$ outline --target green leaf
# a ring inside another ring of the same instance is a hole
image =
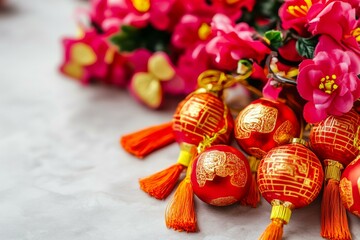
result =
[[[264,36],[270,43],[271,48],[275,49],[275,50],[282,46],[283,44],[282,33],[279,31],[274,30],[270,30],[270,31],[265,32]]]
[[[118,50],[125,52],[129,52],[133,51],[141,46],[141,42],[139,41],[140,29],[135,28],[135,27],[123,25],[120,32],[110,38],[110,41],[120,49]]]
[[[318,36],[313,36],[315,37],[307,38],[299,38],[296,43],[296,49],[300,55],[309,59],[311,59],[315,56],[314,55],[315,48],[318,42]]]
[[[168,32],[155,29],[151,26],[148,26],[144,28],[137,28],[127,25],[123,25],[118,33],[110,38],[110,40],[114,45],[118,46],[119,50],[123,52],[131,52],[139,48],[145,48],[153,52],[158,51],[162,51],[167,52],[170,41],[170,35]]]

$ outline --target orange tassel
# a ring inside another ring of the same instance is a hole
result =
[[[284,224],[282,220],[277,219],[273,219],[266,229],[260,237],[259,240],[281,240],[283,235],[283,226]]]
[[[140,186],[141,189],[150,195],[160,200],[166,198],[171,192],[175,186],[179,178],[181,173],[189,164],[191,160],[196,154],[196,146],[191,144],[181,143],[180,146],[180,153],[176,164],[173,165],[168,168],[144,178],[139,180]]]
[[[168,168],[144,178],[143,178],[139,180],[140,188],[151,196],[161,200],[165,198],[170,194],[177,182],[181,173],[185,168],[185,166],[181,164],[177,163]]]
[[[154,151],[169,144],[174,142],[175,138],[172,127],[172,122],[167,123],[151,127],[129,134],[125,135],[121,137],[120,142],[123,148],[128,152],[134,155],[139,158],[143,158]]]
[[[340,195],[339,184],[341,175],[341,171],[343,168],[342,164],[336,161],[326,159],[324,162],[326,166],[325,169],[325,181],[327,182],[323,193],[323,197],[321,207],[321,233],[322,237],[332,239],[343,240],[347,240],[351,239],[351,234],[349,229],[347,217],[346,210],[341,201]]]
[[[252,174],[252,177],[250,183],[249,189],[247,193],[244,197],[240,202],[241,205],[252,206],[250,207],[256,208],[257,206],[260,202],[260,193],[258,189],[257,178],[257,171],[260,161],[260,160],[252,156],[250,156],[249,159],[249,163]]]
[[[194,197],[193,189],[190,181],[192,161],[189,165],[185,179],[181,182],[176,190],[172,199],[166,208],[165,217],[166,226],[173,229],[178,231],[195,232],[197,231],[197,222],[195,210]]]
[[[292,211],[291,209],[295,207],[289,202],[284,202],[275,199],[271,202],[272,208],[271,214],[270,218],[272,222],[271,222],[260,237],[259,240],[281,240],[283,235],[283,226],[289,222],[291,215]]]
[[[347,217],[345,208],[341,202],[339,188],[339,181],[333,179],[329,179],[327,184],[324,190],[321,208],[321,216],[322,220],[321,229],[321,233],[322,237],[331,239],[344,240],[351,240],[351,234],[349,229]]]

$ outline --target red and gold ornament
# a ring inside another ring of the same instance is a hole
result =
[[[228,143],[233,127],[233,120],[226,106],[220,96],[214,93],[197,91],[191,94],[179,104],[173,117],[172,126],[173,135],[180,146],[180,152],[177,163],[164,170],[139,180],[141,189],[157,199],[163,199],[167,197],[174,187],[182,171],[187,168],[192,158],[196,156],[198,144],[202,141],[204,136],[209,136],[223,128],[227,124],[227,131],[218,136],[215,143]]]
[[[339,189],[339,183],[341,175],[341,171],[352,161],[356,158],[359,153],[360,143],[359,139],[360,129],[360,115],[353,110],[341,116],[329,116],[323,121],[313,126],[310,133],[310,143],[312,149],[323,162],[325,166],[325,187],[323,195],[321,211],[321,235],[326,238],[335,239],[351,239],[345,208],[341,203]]]
[[[191,183],[191,177],[192,169],[195,159],[196,158],[192,157],[184,180],[180,183],[166,209],[165,216],[165,220],[167,228],[172,228],[178,231],[182,231],[193,232],[197,231],[196,217],[193,196],[194,190]],[[188,128],[188,125],[194,125],[185,118],[182,121],[181,112],[180,110],[178,118],[174,117],[174,122],[178,121],[179,129],[188,129],[184,131],[179,131],[178,137],[190,138],[188,136],[197,137],[201,140],[197,147],[198,153],[201,153],[223,138],[223,134],[230,134],[229,129],[233,130],[233,125],[230,126],[232,119],[227,111],[227,106],[223,106],[225,110],[223,116],[224,124],[222,128],[198,136],[191,134],[194,130]],[[242,75],[237,78],[221,73],[219,75],[217,71],[208,71],[201,76],[205,77],[199,82],[199,86],[203,86],[203,90],[222,94],[221,93],[223,89],[234,84],[238,79],[247,77],[246,75]],[[207,117],[207,121],[203,122],[201,117],[198,122],[201,122],[201,126],[205,126],[207,124],[211,124],[207,126],[214,126],[214,117]],[[192,118],[191,113],[204,111],[203,106],[197,106],[192,110],[186,110]],[[219,111],[212,107],[208,111],[215,114]],[[179,107],[183,110],[184,106]]]
[[[250,169],[247,159],[240,151],[233,147],[224,145],[216,145],[208,148],[203,152],[198,155],[194,161],[193,168],[191,175],[191,182],[195,195],[205,202],[212,205],[219,206],[225,206],[230,205],[240,200],[247,192],[251,176]]]
[[[263,98],[254,101],[239,113],[235,121],[235,126],[234,130],[235,134],[235,138],[240,147],[249,155],[249,162],[252,173],[253,183],[249,190],[249,192],[242,202],[244,204],[256,207],[260,199],[260,195],[256,185],[256,173],[261,158],[272,148],[288,143],[293,138],[299,135],[300,129],[297,117],[290,107],[281,102]]]
[[[350,163],[345,169],[342,174],[339,187],[340,187],[340,194],[342,202],[347,210],[354,214],[360,218],[360,156],[358,156],[355,160]]]
[[[311,203],[318,195],[321,189],[324,176],[321,163],[315,154],[304,145],[305,141],[301,139],[295,138],[291,144],[284,145],[271,149],[263,158],[260,163],[258,170],[258,181],[259,189],[262,195],[272,206],[271,218],[271,223],[259,239],[264,240],[270,239],[273,240],[282,239],[283,230],[283,226],[289,222],[291,215],[293,209],[303,207]]]
[[[121,139],[121,143],[126,150],[136,155],[149,145],[152,145],[150,149],[145,151],[143,156],[158,148],[157,142],[163,138],[155,133],[162,131],[169,135],[169,127],[172,131],[172,137],[180,144],[180,153],[177,163],[159,172],[139,180],[141,189],[156,198],[163,199],[167,197],[173,189],[177,182],[182,171],[189,166],[185,179],[180,184],[167,208],[165,216],[166,225],[170,228],[181,231],[193,232],[197,230],[193,199],[193,191],[190,182],[191,164],[194,158],[197,154],[197,147],[201,144],[208,146],[208,144],[224,143],[228,142],[233,129],[233,120],[229,111],[222,98],[223,89],[229,87],[239,80],[221,72],[209,70],[200,75],[198,80],[199,86],[197,90],[186,97],[178,106],[173,117],[173,121],[162,126],[155,127],[144,130],[125,136]],[[147,140],[140,141],[143,137]],[[243,76],[240,78],[245,78],[249,76]]]

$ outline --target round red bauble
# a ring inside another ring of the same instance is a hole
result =
[[[340,193],[342,201],[346,209],[350,211],[352,213],[360,217],[360,155],[358,158],[353,161],[347,166],[342,174],[341,180],[340,183]]]
[[[283,202],[288,202],[292,204],[294,208],[298,208],[303,207],[311,203],[318,195],[322,187],[324,176],[321,163],[315,154],[301,143],[292,143],[290,144],[284,145],[271,149],[264,157],[261,161],[258,170],[258,181],[259,189],[263,197],[270,203],[274,200],[279,200]]]
[[[247,153],[258,158],[262,158],[270,149],[288,143],[294,137],[298,136],[300,131],[298,120],[294,112],[284,103],[263,98],[254,101],[240,112],[235,121],[235,138],[240,147]]]
[[[204,135],[210,137],[224,128],[226,128],[226,132],[219,135],[214,143],[228,143],[234,125],[232,117],[223,101],[216,94],[210,93],[195,93],[191,94],[179,104],[173,117],[173,131],[177,142],[182,143],[192,144],[196,146],[204,139]]]
[[[360,139],[359,141],[360,127],[360,115],[353,110],[341,116],[329,116],[323,121],[313,126],[310,133],[310,142],[311,148],[321,160],[329,159],[337,161],[346,166],[353,160],[354,160],[359,153]]]
[[[245,156],[240,151],[233,147],[224,145],[216,145],[206,149],[205,151],[198,155],[194,162],[191,177],[191,181],[195,195],[205,202],[212,205],[219,206],[226,206],[234,203],[240,200],[245,194],[247,192],[251,174],[248,162]]]

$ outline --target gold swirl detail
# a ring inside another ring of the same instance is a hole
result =
[[[234,154],[229,152],[224,152],[215,150],[210,152],[205,152],[200,155],[196,167],[196,178],[198,183],[200,187],[203,187],[207,181],[212,181],[217,176],[221,177],[225,177],[230,176],[230,182],[233,186],[238,187],[244,187],[248,178],[245,163]]]
[[[352,191],[352,185],[351,181],[346,178],[344,178],[340,181],[340,185],[341,197],[342,201],[346,206],[349,209],[354,203],[354,201]]]
[[[231,196],[226,196],[228,197],[221,197],[214,199],[210,201],[210,204],[216,206],[227,206],[232,204],[236,202],[237,201],[238,201],[235,197]]]
[[[273,131],[275,127],[277,119],[278,111],[276,108],[271,107],[267,106],[266,106],[259,103],[250,105],[242,111],[239,115],[237,119],[239,124],[236,130],[236,138],[241,139],[245,139],[250,137],[252,131],[263,133],[269,133]]]
[[[273,136],[274,141],[281,145],[289,142],[292,137],[294,137],[293,128],[293,127],[292,123],[288,120],[287,120],[284,122],[278,127]]]

